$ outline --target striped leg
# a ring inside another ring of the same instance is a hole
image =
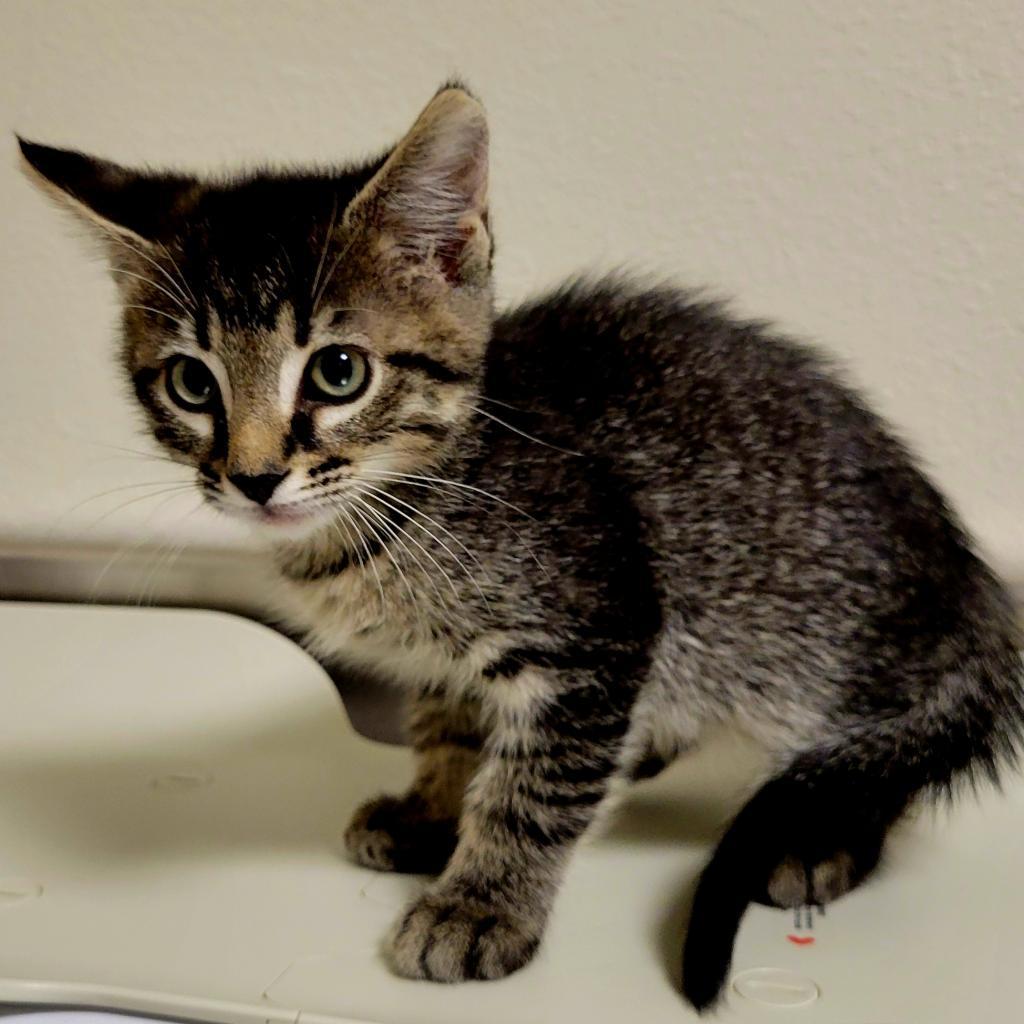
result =
[[[416,758],[416,773],[410,789],[402,796],[381,796],[363,805],[355,814],[345,833],[346,850],[359,863],[375,870],[432,874],[441,872],[456,846],[457,826],[466,785],[477,764],[481,742],[478,706],[468,702],[456,704],[431,694],[421,694],[411,701],[407,726]]]
[[[574,843],[592,822],[618,768],[619,753],[628,725],[628,709],[617,709],[605,686],[575,673],[563,692],[535,670],[525,669],[512,680],[494,681],[510,698],[497,708],[494,726],[484,747],[480,768],[469,785],[460,824],[458,845],[442,876],[407,910],[389,938],[388,953],[395,971],[403,976],[448,982],[503,977],[528,962],[539,943],[555,893]],[[532,704],[527,695],[544,694]]]

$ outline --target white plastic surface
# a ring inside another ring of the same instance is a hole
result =
[[[349,812],[366,796],[405,785],[408,753],[369,742],[351,731],[325,675],[289,641],[245,620],[203,612],[0,605],[0,1002],[97,1007],[221,1022],[428,1024],[678,1023],[694,1019],[677,994],[675,977],[688,898],[718,827],[743,794],[753,759],[731,740],[632,790],[611,828],[576,856],[545,942],[534,964],[504,982],[445,987],[395,979],[376,953],[380,938],[421,881],[358,869],[341,856],[340,835]],[[811,1021],[815,1024],[957,1024],[1024,1020],[1019,971],[1024,955],[1024,786],[1014,779],[1006,795],[921,820],[905,830],[877,882],[813,918],[754,907],[743,925],[723,1021]]]

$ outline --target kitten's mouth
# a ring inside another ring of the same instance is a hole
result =
[[[225,502],[217,502],[221,512],[269,535],[300,537],[315,531],[332,518],[335,512],[322,502],[303,500],[292,500],[277,504],[259,505],[251,502],[241,503],[230,500]]]
[[[311,508],[300,506],[271,507],[263,506],[253,510],[256,520],[261,523],[291,525],[306,521],[314,517],[316,510]]]
[[[296,502],[278,506],[262,506],[252,505],[242,508],[236,507],[229,510],[231,514],[239,517],[252,526],[271,530],[277,532],[287,533],[289,529],[304,532],[316,527],[324,519],[324,510],[312,504]]]

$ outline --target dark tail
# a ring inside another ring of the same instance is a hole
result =
[[[698,883],[683,953],[683,993],[699,1012],[715,1004],[729,974],[735,938],[749,903],[763,899],[774,870],[789,857],[808,868],[841,852],[848,853],[855,885],[876,867],[887,831],[917,794],[951,794],[958,781],[998,780],[1000,766],[1016,760],[1024,718],[1024,681],[1013,614],[997,589],[971,629],[958,669],[945,672],[924,698],[904,714],[857,728],[831,743],[799,754],[783,773],[768,781],[741,811],[727,831]]]

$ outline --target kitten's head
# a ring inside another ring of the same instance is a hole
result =
[[[322,528],[361,487],[385,487],[401,474],[431,475],[450,454],[473,411],[491,324],[490,241],[487,214],[487,125],[481,105],[462,88],[449,86],[436,95],[401,142],[386,157],[335,173],[257,174],[221,183],[186,176],[134,171],[77,153],[22,142],[23,155],[45,188],[86,221],[103,240],[123,302],[123,362],[156,437],[179,460],[194,466],[207,500],[227,513],[291,536]]]

